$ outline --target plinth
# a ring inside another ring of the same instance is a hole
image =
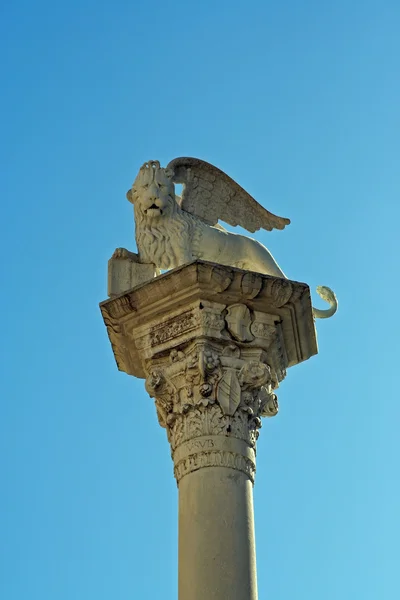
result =
[[[159,276],[100,305],[118,368],[131,375],[145,379],[146,390],[154,400],[159,423],[166,431],[170,444],[175,476],[179,489],[179,600],[257,600],[257,589],[253,504],[253,488],[256,466],[256,444],[263,417],[272,417],[279,411],[275,389],[285,377],[287,368],[305,360],[318,353],[309,287],[305,284],[200,261],[196,261]]]

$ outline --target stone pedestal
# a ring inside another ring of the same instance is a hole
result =
[[[134,287],[151,280],[155,274],[155,269],[153,264],[143,264],[138,261],[138,255],[121,248],[116,250],[114,254],[108,261],[108,296],[115,297]]]
[[[118,367],[121,371],[145,379],[146,390],[154,399],[159,424],[166,429],[174,465],[174,473],[179,489],[179,600],[256,600],[257,594],[253,504],[256,446],[262,417],[272,417],[279,411],[275,391],[286,374],[287,367],[297,364],[317,353],[317,348],[309,288],[304,284],[198,261],[179,268],[101,304],[101,309]]]

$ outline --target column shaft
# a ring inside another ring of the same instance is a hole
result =
[[[252,483],[246,474],[240,471],[225,467],[206,467],[190,473],[183,477],[179,484],[179,600],[257,600],[257,590]]]

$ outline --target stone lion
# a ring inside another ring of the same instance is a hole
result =
[[[170,162],[166,168],[161,168],[159,161],[149,161],[142,166],[131,188],[127,193],[128,200],[133,204],[136,228],[137,255],[120,248],[114,253],[114,257],[130,257],[140,263],[152,263],[158,273],[198,259],[258,272],[272,276],[286,278],[284,274],[267,248],[254,239],[227,231],[218,223],[219,219],[233,226],[239,225],[252,232],[262,228],[267,230],[282,229],[290,223],[289,219],[276,216],[265,209],[233,180],[217,168],[201,160],[192,158],[179,158]],[[326,310],[313,309],[315,316],[321,318],[331,317],[337,311],[337,301],[335,295],[329,288],[320,286],[317,290],[320,296],[332,306]],[[182,197],[175,195],[175,182],[184,184]]]

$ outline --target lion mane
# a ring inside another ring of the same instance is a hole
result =
[[[142,166],[134,183],[127,195],[129,201],[133,203],[136,226],[136,241],[141,261],[155,264],[160,269],[167,270],[181,264],[181,257],[199,236],[201,227],[201,223],[198,218],[181,209],[176,199],[174,186],[169,170],[161,168],[159,161],[150,161]],[[156,179],[161,180],[163,185],[160,193],[163,210],[162,215],[156,219],[146,214],[146,191],[150,182]]]
[[[136,231],[136,241],[139,252],[144,262],[153,263],[166,270],[172,268],[178,264],[179,260],[176,240],[180,240],[180,246],[187,246],[194,230],[193,218],[188,213],[184,213],[177,204],[171,197],[171,211],[172,213],[168,219],[164,218],[157,224],[152,223],[140,210],[135,207]]]

